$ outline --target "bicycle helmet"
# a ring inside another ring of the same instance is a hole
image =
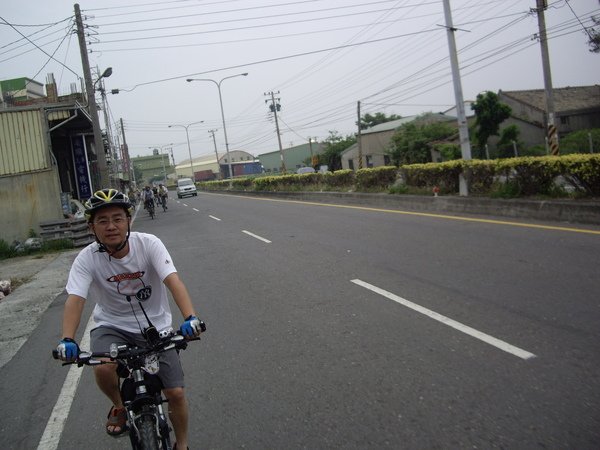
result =
[[[134,208],[126,195],[115,189],[109,188],[111,189],[104,189],[96,191],[84,204],[85,210],[85,216],[89,223],[91,222],[95,213],[101,208],[109,206],[119,206],[123,207],[129,216],[132,214]]]

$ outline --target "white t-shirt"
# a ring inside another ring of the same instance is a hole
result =
[[[93,318],[97,325],[105,325],[131,332],[140,332],[140,324],[142,328],[149,326],[138,302],[141,302],[146,313],[157,330],[163,330],[171,326],[171,313],[166,289],[163,280],[176,269],[168,252],[162,241],[154,235],[136,232],[131,232],[129,239],[129,253],[121,259],[111,257],[105,252],[98,252],[98,243],[92,243],[82,250],[76,258],[70,270],[66,288],[67,292],[87,299],[91,297],[96,303],[93,314]]]

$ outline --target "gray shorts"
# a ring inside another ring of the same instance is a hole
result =
[[[91,340],[91,352],[108,352],[112,343],[145,346],[146,342],[142,335],[138,333],[132,333],[104,326],[100,326],[91,330],[90,334]],[[174,348],[159,355],[160,368],[158,375],[162,383],[164,388],[184,387],[184,375],[178,353]]]

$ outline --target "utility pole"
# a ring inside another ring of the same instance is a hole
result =
[[[555,156],[559,155],[559,146],[557,129],[555,121],[555,116],[551,72],[547,39],[544,11],[547,7],[547,0],[536,0],[536,10],[538,19],[539,35],[541,50],[545,92],[545,97],[547,117],[547,136],[551,154]]]
[[[281,109],[281,105],[278,102],[281,100],[279,98],[275,99],[273,91],[264,94],[265,96],[270,95],[271,97],[271,106],[269,104],[270,112],[274,113],[275,122],[276,126],[276,130],[280,154],[281,164],[281,173],[286,174],[286,169],[283,152],[279,127],[278,123],[278,119],[277,112]],[[269,100],[265,100],[265,103],[268,103]],[[279,91],[276,93],[279,94]]]
[[[92,122],[95,152],[97,157],[97,167],[99,175],[99,186],[95,186],[95,190],[110,186],[106,161],[106,155],[103,146],[101,132],[95,95],[94,84],[92,81],[84,30],[79,4],[75,4],[74,7],[78,38],[86,91],[88,109]]]
[[[120,190],[120,186],[116,185],[116,179],[118,179],[119,167],[119,162],[118,158],[115,158],[115,154],[114,147],[108,114],[107,107],[107,101],[104,83],[103,79],[99,78],[98,84],[101,95],[104,118],[106,129],[106,140],[109,151],[109,154],[107,162],[110,186],[117,186]],[[96,66],[98,76],[100,76],[100,72]]]
[[[122,155],[123,161],[123,172],[126,173],[131,174],[131,178],[136,186],[137,188],[137,182],[135,176],[135,171],[130,162],[130,158],[127,144],[126,139],[124,127],[122,118],[120,118],[120,122],[121,132],[123,139]]]
[[[312,137],[309,137],[309,146],[311,158],[311,165],[314,169],[314,157],[312,143]]]
[[[217,148],[216,140],[215,137],[215,133],[219,130],[215,129],[210,129],[212,130],[208,130],[208,131],[212,136],[217,164],[219,168],[219,174],[218,179],[222,179],[222,174],[220,166],[218,153]]]
[[[453,26],[449,0],[444,0],[443,2],[449,49],[456,103],[458,124],[462,158],[464,160],[471,160],[471,151],[468,130],[468,125],[466,119],[461,81],[454,32],[457,30]],[[468,187],[467,182],[462,173],[459,177],[459,192],[461,196],[468,196]]]
[[[361,122],[360,105],[360,101],[357,102],[358,132],[357,136],[358,156],[358,168],[359,170],[363,168],[362,142],[361,137]]]

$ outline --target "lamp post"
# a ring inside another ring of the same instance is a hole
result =
[[[175,124],[167,126],[170,128],[173,127],[182,127],[186,130],[187,143],[190,160],[191,174],[192,172],[191,177],[194,183],[196,182],[195,177],[192,158],[190,142],[188,128],[193,125],[205,122],[203,121],[197,121],[199,122],[194,122],[187,125],[181,125]]]
[[[196,81],[208,81],[212,82],[216,85],[218,89],[220,105],[223,127],[225,142],[227,158],[229,174],[230,181],[233,177],[232,169],[231,160],[229,153],[229,146],[226,129],[225,119],[223,105],[221,89],[221,84],[224,80],[240,76],[247,76],[249,73],[242,73],[222,78],[218,83],[216,80],[210,79],[198,79],[190,78],[186,80],[187,82]]]

